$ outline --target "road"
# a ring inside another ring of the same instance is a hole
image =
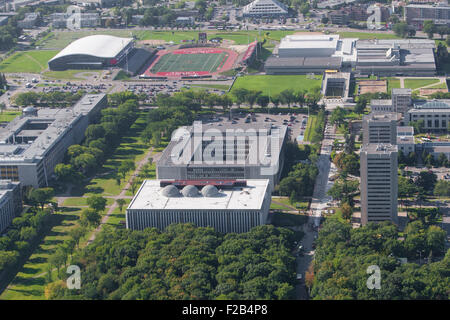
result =
[[[328,179],[337,172],[336,167],[331,163],[330,158],[335,132],[335,128],[327,124],[326,125],[324,139],[322,143],[321,149],[317,165],[318,165],[319,173],[316,179],[313,196],[310,209],[310,215],[306,224],[303,225],[303,230],[305,234],[302,240],[302,245],[305,253],[304,256],[297,257],[297,273],[302,274],[303,279],[308,268],[311,262],[314,258],[314,250],[311,245],[318,234],[316,225],[317,227],[319,225],[322,214],[322,210],[328,206],[327,203],[333,199],[331,197],[326,195],[326,193],[332,185],[334,183]],[[300,300],[304,300],[308,299],[308,292],[303,280],[302,283],[296,287],[297,296]]]

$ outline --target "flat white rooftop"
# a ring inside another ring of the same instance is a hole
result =
[[[185,209],[190,210],[248,210],[261,210],[264,198],[269,186],[269,179],[254,179],[252,180],[247,180],[247,186],[243,187],[235,187],[232,189],[223,189],[213,196],[203,196],[200,189],[198,195],[194,197],[184,197],[180,190],[180,194],[176,196],[165,196],[163,190],[165,188],[160,186],[160,180],[145,180],[128,207],[129,210],[181,210]]]

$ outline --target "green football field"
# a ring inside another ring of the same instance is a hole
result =
[[[226,58],[229,54],[225,52],[219,53],[212,53],[190,54],[175,54],[169,53],[162,56],[150,70],[151,73],[155,74],[159,72],[184,72],[195,71],[202,72],[200,71],[213,72],[217,70],[217,69]]]

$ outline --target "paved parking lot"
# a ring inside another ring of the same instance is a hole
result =
[[[286,125],[289,129],[288,133],[294,141],[299,135],[303,135],[306,127],[306,123],[303,128],[302,125],[303,119],[306,119],[305,124],[307,121],[307,115],[305,114],[287,113],[289,114],[278,114],[256,113],[252,119],[250,123],[271,123],[275,125]],[[223,116],[211,121],[211,117],[205,116],[200,118],[204,123],[213,122],[231,122],[235,124],[245,124],[246,118],[248,113],[241,112],[237,112],[232,110],[231,115],[232,120],[228,120],[230,116]],[[294,121],[290,121],[292,116]]]

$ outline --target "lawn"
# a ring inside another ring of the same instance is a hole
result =
[[[90,35],[100,34],[111,35],[121,37],[126,37],[135,36],[137,40],[163,40],[167,42],[172,41],[179,44],[182,40],[187,40],[198,39],[198,31],[163,31],[141,30],[133,30],[133,31],[121,29],[121,30],[84,31],[56,31],[40,43],[43,48],[58,49],[62,49],[75,40]],[[233,40],[237,44],[246,44],[255,41],[255,38],[259,37],[260,32],[253,30],[251,31],[207,31],[208,38],[219,37],[229,40]],[[265,38],[278,41],[286,35],[294,33],[294,31],[264,31],[261,35],[260,39]],[[268,32],[268,37],[266,34]]]
[[[63,71],[48,71],[43,74],[46,78],[52,79],[67,80],[84,80],[89,77],[95,74],[98,78],[99,77],[101,73],[101,71],[95,70],[67,70]]]
[[[149,147],[140,141],[140,132],[145,128],[146,120],[146,113],[141,111],[139,117],[130,129],[126,136],[122,138],[121,143],[115,152],[113,156],[108,159],[99,173],[100,177],[91,180],[89,184],[81,192],[88,196],[95,194],[101,194],[105,196],[113,196],[118,195],[125,186],[131,174],[131,171],[124,180],[123,178],[120,185],[117,184],[116,179],[116,174],[118,166],[125,160],[133,160],[137,167],[137,164],[144,156]]]
[[[291,89],[295,91],[304,90],[308,91],[315,87],[321,87],[322,76],[315,76],[315,80],[308,79],[306,75],[255,75],[253,76],[245,76],[237,78],[233,85],[232,89],[239,88],[244,88],[250,90],[258,90],[263,92],[263,94],[269,95],[277,94],[286,89]]]
[[[78,197],[74,198],[68,198],[64,201],[63,205],[72,207],[73,206],[77,207],[84,206],[88,206],[86,197]],[[106,198],[107,200],[107,204],[105,205],[109,206],[113,204],[115,200],[111,198]]]
[[[48,62],[52,57],[56,55],[57,51],[51,50],[36,50],[32,51],[20,51],[15,53],[0,63],[0,72],[9,73],[17,73],[21,72],[26,73],[39,73],[48,68]]]
[[[0,113],[0,122],[9,122],[11,121],[19,115],[20,115],[23,113],[19,111],[2,111],[4,112]]]
[[[315,115],[310,115],[308,119],[307,126],[305,130],[304,136],[304,140],[307,141],[311,141],[312,135],[317,125],[317,116]]]
[[[23,266],[9,286],[0,296],[0,300],[41,300],[45,299],[44,294],[44,289],[46,282],[44,274],[48,269],[48,258],[53,254],[55,247],[68,238],[68,233],[75,225],[79,217],[80,212],[79,208],[60,208],[61,212],[53,217],[61,221],[55,225]],[[53,279],[56,279],[56,270],[52,272]]]
[[[435,85],[428,87],[429,89],[433,88],[434,89],[447,89],[447,86],[445,82],[441,83],[439,83]]]
[[[122,212],[120,212],[120,208],[118,207],[116,207],[112,214],[109,217],[107,224],[110,225],[120,228],[124,226],[119,222],[125,220],[125,215],[126,209],[131,201],[131,199],[124,199],[126,202],[122,209]]]
[[[365,39],[401,39],[396,35],[394,34],[380,33],[360,32],[338,32],[339,36],[343,38],[358,38],[362,40]]]
[[[405,88],[409,88],[414,89],[420,88],[429,85],[434,84],[439,82],[439,79],[433,78],[424,78],[422,79],[406,79],[404,80],[404,84]]]
[[[225,91],[229,89],[229,85],[217,84],[193,84],[192,83],[191,88],[196,87],[196,88],[213,89],[223,90]]]
[[[396,78],[386,78],[388,84],[387,89],[388,92],[391,92],[391,89],[395,88],[399,88],[401,87],[400,83],[400,79]]]

